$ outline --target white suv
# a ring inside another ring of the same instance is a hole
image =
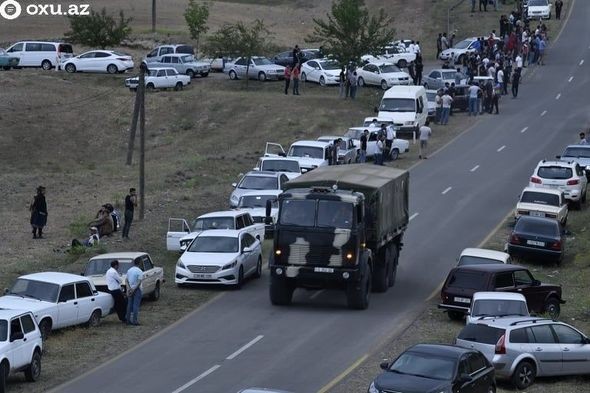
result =
[[[584,169],[577,163],[573,161],[550,161],[542,160],[536,167],[530,180],[529,187],[543,187],[557,189],[563,192],[566,199],[572,202],[577,208],[581,208],[581,203],[586,202],[587,180]]]
[[[11,372],[24,372],[27,380],[33,382],[39,378],[41,371],[42,340],[41,333],[35,320],[32,313],[19,310],[0,309],[0,391],[6,392],[6,379]]]

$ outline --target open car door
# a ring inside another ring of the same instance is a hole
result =
[[[267,142],[266,144],[264,157],[286,157],[286,153],[281,144]]]
[[[166,239],[166,245],[168,251],[180,251],[180,238],[190,233],[190,227],[185,219],[173,218],[169,218],[168,229]]]

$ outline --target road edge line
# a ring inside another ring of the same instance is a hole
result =
[[[353,371],[369,357],[368,352],[358,359],[345,370],[320,389],[317,393],[326,393],[345,378],[349,374]]]

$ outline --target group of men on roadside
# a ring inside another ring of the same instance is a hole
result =
[[[122,277],[119,271],[119,261],[115,260],[111,261],[110,266],[106,273],[106,280],[107,288],[114,301],[114,308],[120,321],[125,324],[139,326],[138,316],[142,295],[142,291],[141,287],[143,272],[139,266],[140,260],[135,258],[134,264],[126,273],[125,283],[122,282]],[[125,292],[123,294],[122,285],[125,285]]]

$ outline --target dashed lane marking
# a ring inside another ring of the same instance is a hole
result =
[[[524,133],[528,130],[529,127],[525,127],[519,132]]]
[[[185,390],[196,383],[203,379],[221,367],[220,365],[215,365],[195,378],[179,388],[173,391],[172,393],[179,393]]]
[[[231,360],[235,358],[243,352],[251,347],[259,341],[264,337],[263,335],[259,335],[248,343],[243,346],[239,349],[227,357],[226,360]]]
[[[568,82],[570,82],[571,83],[574,78],[573,76],[570,76],[568,80]]]
[[[579,64],[581,67],[584,63],[584,60],[581,60]]]
[[[541,114],[540,116],[542,117],[545,116],[545,115],[547,112],[545,109]]]
[[[413,214],[409,217],[409,221],[411,221],[419,215],[420,214],[416,212],[416,213]]]
[[[497,149],[497,152],[500,152],[506,148],[506,145],[505,145],[501,146],[501,147]]]
[[[442,190],[442,195],[444,195],[449,192],[452,188],[453,187],[450,187],[446,188],[443,192]]]
[[[558,95],[554,98],[557,100],[559,100],[561,96],[561,93],[557,94]]]
[[[473,167],[470,171],[471,172],[475,172],[480,166],[481,165],[477,165]]]

